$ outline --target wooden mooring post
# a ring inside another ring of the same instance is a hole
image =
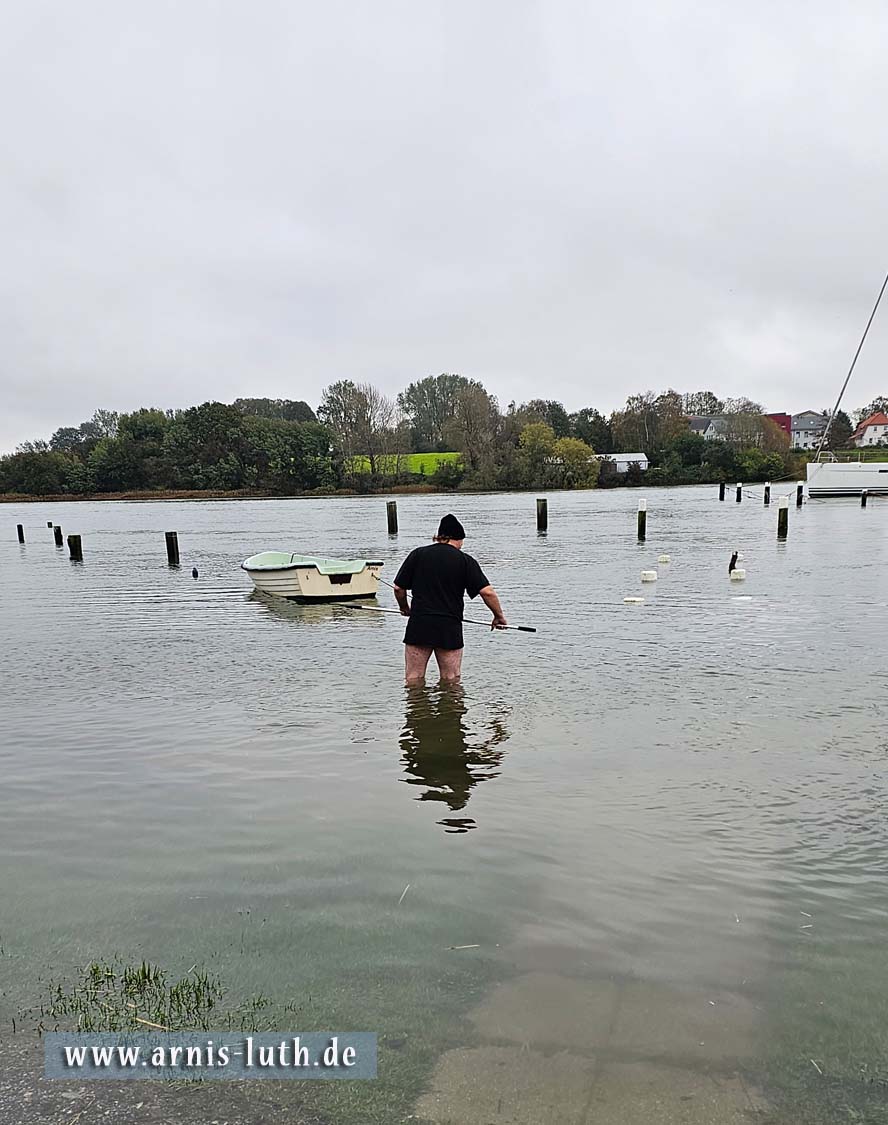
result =
[[[387,524],[388,534],[393,535],[398,534],[398,520],[397,501],[391,500],[386,503]]]
[[[25,543],[25,537],[24,528],[22,524],[17,524],[17,531],[18,541],[21,545]]]
[[[719,487],[719,501],[724,503],[725,497],[725,493],[726,489],[725,482],[720,482]]]
[[[764,506],[769,506],[771,499],[771,483],[766,481],[764,491]]]
[[[796,507],[799,508],[803,505],[804,497],[804,482],[797,482],[796,495]]]
[[[53,528],[55,547],[62,548],[64,543],[62,529],[60,525],[54,525]]]
[[[868,491],[865,489],[861,491],[860,501],[860,505],[863,509],[867,507]]]
[[[165,535],[167,557],[169,566],[179,566],[179,553],[177,532],[173,531],[167,531]]]
[[[742,484],[738,483],[736,486],[736,502],[741,504],[742,500]]]
[[[646,538],[646,526],[647,514],[646,499],[640,499],[638,503],[637,524],[637,537],[639,542],[644,542]]]
[[[80,534],[72,534],[67,536],[67,540],[70,558],[72,561],[79,562],[83,561],[81,538]]]
[[[788,497],[783,497],[779,500],[778,513],[778,519],[777,538],[784,541],[788,535],[788,527],[789,501]]]
[[[547,531],[548,523],[547,498],[538,498],[536,501],[536,520],[538,533]]]

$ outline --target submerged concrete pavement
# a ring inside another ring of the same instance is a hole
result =
[[[441,1058],[429,1089],[415,1107],[416,1120],[434,1125],[644,1125],[762,1125],[770,1115],[764,1097],[744,1080],[739,1066],[753,1055],[757,1012],[746,999],[731,993],[628,980],[574,978],[553,973],[530,972],[501,985],[469,1015],[482,1041],[478,1046],[453,1049]]]

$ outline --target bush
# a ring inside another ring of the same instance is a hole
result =
[[[461,460],[453,460],[439,459],[435,470],[432,474],[430,480],[437,487],[451,491],[459,487],[465,475],[465,467]]]
[[[622,486],[625,482],[624,475],[619,473],[613,461],[602,459],[600,462],[600,470],[597,484],[599,488],[612,488]]]

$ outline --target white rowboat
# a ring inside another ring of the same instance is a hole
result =
[[[380,560],[344,560],[320,558],[282,552],[269,551],[257,554],[245,560],[240,566],[249,575],[258,591],[272,596],[307,602],[334,601],[377,596],[379,575],[384,563]]]

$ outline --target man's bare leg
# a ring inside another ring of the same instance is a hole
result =
[[[460,679],[463,649],[449,649],[435,648],[435,656],[439,669],[441,683],[458,683]]]
[[[426,670],[428,663],[433,651],[432,647],[405,644],[405,683],[410,684],[420,684],[424,682]]]

